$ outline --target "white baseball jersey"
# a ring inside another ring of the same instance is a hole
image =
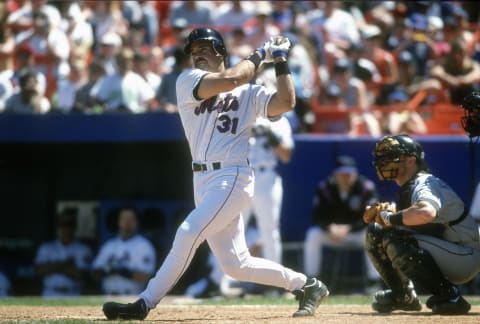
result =
[[[293,149],[294,143],[292,136],[292,131],[288,121],[283,115],[280,119],[274,122],[262,117],[257,118],[253,131],[253,135],[250,139],[250,151],[249,158],[255,173],[254,195],[251,207],[244,211],[245,221],[248,225],[249,216],[255,215],[260,234],[263,257],[276,262],[281,262],[282,254],[280,228],[280,222],[281,208],[283,197],[283,187],[282,180],[275,169],[278,163],[278,159],[274,149],[269,142],[269,133],[272,133],[284,147]]]
[[[35,258],[34,262],[36,265],[60,262],[64,262],[68,260],[74,260],[75,266],[80,269],[88,270],[92,256],[92,250],[86,245],[77,241],[67,245],[62,244],[58,239],[54,241],[45,243],[40,246]],[[81,283],[62,273],[54,273],[43,277],[43,296],[73,296],[81,294]]]
[[[101,248],[92,265],[92,269],[102,269],[108,271],[112,269],[116,269],[125,268],[131,271],[136,271],[151,274],[155,271],[156,263],[156,255],[155,250],[150,241],[138,234],[128,239],[124,240],[119,237],[114,238],[106,242]],[[144,287],[144,285],[131,279],[115,274],[106,276],[103,280],[102,285],[103,293],[119,295],[138,294]]]
[[[250,150],[249,159],[254,169],[264,166],[263,167],[275,168],[278,163],[278,158],[273,148],[268,145],[268,141],[267,132],[270,131],[278,138],[281,145],[287,148],[294,149],[294,144],[291,126],[286,118],[282,116],[280,119],[273,122],[268,119],[260,117],[256,119],[254,127],[254,135],[250,139]]]
[[[247,160],[249,151],[248,140],[251,134],[251,128],[257,116],[267,116],[267,105],[274,92],[260,86],[249,84],[242,85],[227,93],[223,93],[215,97],[204,100],[200,102],[195,98],[192,91],[207,72],[196,69],[189,69],[180,74],[177,83],[177,93],[179,97],[178,109],[190,147],[193,160],[200,161]]]
[[[251,256],[245,240],[245,229],[241,213],[249,206],[253,192],[253,169],[248,165],[249,147],[249,139],[254,122],[258,116],[267,116],[267,106],[274,92],[258,85],[246,84],[212,98],[198,101],[194,96],[194,90],[201,80],[208,72],[195,69],[182,71],[177,80],[176,87],[178,108],[194,163],[202,163],[206,167],[194,172],[194,197],[196,207],[178,228],[172,247],[164,262],[140,296],[149,308],[154,308],[176,283],[189,265],[199,245],[206,240],[225,273],[237,280],[255,282],[266,285],[281,287],[287,290],[299,289],[306,283],[306,276],[272,261]]]

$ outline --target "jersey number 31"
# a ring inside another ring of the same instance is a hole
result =
[[[221,115],[218,119],[218,121],[222,123],[221,124],[216,126],[220,133],[225,133],[230,131],[232,134],[236,134],[238,124],[239,120],[238,117],[232,118],[231,118],[227,115]]]

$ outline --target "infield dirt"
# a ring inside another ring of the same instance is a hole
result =
[[[147,318],[143,323],[192,323],[196,324],[227,323],[296,323],[350,323],[361,324],[366,323],[371,324],[382,323],[403,323],[407,324],[420,323],[425,324],[480,323],[480,306],[474,306],[469,314],[464,316],[444,316],[432,315],[428,309],[418,312],[397,312],[387,315],[374,314],[369,306],[363,305],[321,305],[317,311],[315,317],[305,318],[292,318],[291,314],[295,311],[295,305],[261,306],[248,305],[232,306],[190,305],[165,305],[159,304],[156,309],[152,310]],[[0,322],[18,322],[47,321],[60,322],[64,320],[79,320],[96,323],[106,321],[101,309],[101,304],[97,307],[93,306],[0,306]]]

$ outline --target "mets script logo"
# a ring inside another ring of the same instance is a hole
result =
[[[199,106],[195,108],[194,112],[197,116],[206,112],[210,113],[216,111],[220,113],[231,111],[236,111],[239,109],[239,105],[237,97],[230,94],[227,94],[224,98],[220,100],[215,104],[217,97],[212,97],[203,101]],[[218,123],[216,127],[218,131],[222,133],[229,132],[236,134],[239,121],[238,117],[232,118],[226,114],[223,114],[218,117]]]
[[[230,94],[228,94],[221,100],[215,104],[217,97],[212,97],[203,101],[198,107],[196,107],[194,111],[196,115],[202,114],[206,112],[210,113],[214,111],[223,112],[234,111],[238,111],[239,105],[237,97]]]

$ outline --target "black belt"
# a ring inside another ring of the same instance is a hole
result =
[[[196,172],[203,171],[207,171],[208,167],[208,165],[206,164],[197,163],[193,163],[192,168],[193,171]],[[216,170],[221,169],[221,162],[213,162],[212,165],[213,170]]]
[[[466,217],[468,213],[466,209],[464,209],[464,210],[460,217],[453,221],[451,221],[450,220],[449,225],[452,226],[456,225],[462,222]]]

